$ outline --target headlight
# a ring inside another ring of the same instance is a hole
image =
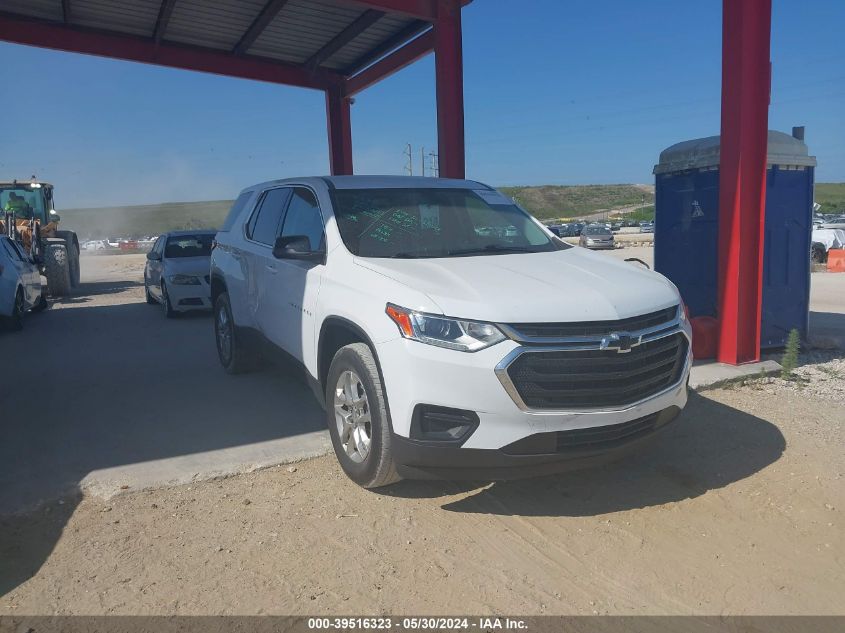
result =
[[[493,324],[449,318],[412,311],[389,303],[386,308],[386,313],[397,325],[403,337],[432,345],[465,352],[474,352],[488,347],[505,340],[504,334]]]
[[[177,274],[170,277],[170,282],[177,285],[200,285],[200,281],[198,277],[190,275]]]

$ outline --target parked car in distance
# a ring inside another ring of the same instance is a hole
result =
[[[171,232],[161,235],[156,241],[148,254],[144,272],[144,281],[146,300],[148,304],[161,304],[166,317],[171,318],[179,312],[211,309],[209,275],[212,244],[216,231],[212,230],[185,230]]]
[[[686,403],[691,331],[676,287],[660,274],[571,246],[549,235],[540,223],[496,190],[474,181],[416,177],[341,176],[279,180],[255,185],[240,192],[218,236],[210,260],[216,346],[221,366],[230,374],[255,369],[257,358],[281,356],[301,364],[315,393],[325,405],[331,441],[342,470],[363,487],[380,487],[403,477],[514,478],[606,461],[619,451],[628,451],[676,417]],[[479,235],[478,226],[505,228]]]
[[[28,311],[40,311],[48,306],[38,267],[28,254],[17,243],[6,236],[0,234],[0,319],[8,329],[18,330],[22,328],[24,316]]]
[[[640,233],[654,233],[654,221],[644,221],[639,223]]]
[[[565,236],[565,229],[563,225],[546,225],[551,232],[558,237],[562,237]]]
[[[845,229],[845,216],[840,217],[835,217],[827,219],[823,224],[821,228],[830,229]]]
[[[586,226],[579,237],[579,246],[585,247],[591,249],[611,249],[615,248],[615,240],[611,230],[602,225]]]

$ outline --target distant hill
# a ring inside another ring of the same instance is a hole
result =
[[[845,183],[816,183],[814,200],[821,205],[820,213],[845,213]]]
[[[232,201],[210,201],[206,202],[169,203],[153,205],[60,210],[63,228],[75,230],[83,239],[103,237],[138,237],[157,234],[171,230],[190,228],[214,228],[221,227]],[[503,193],[516,199],[526,209],[540,219],[568,217],[582,217],[599,212],[638,207],[645,201],[646,206],[655,204],[653,186],[643,185],[619,184],[620,185],[530,186],[500,187]],[[845,183],[816,183],[815,200],[822,205],[822,212],[845,211]],[[652,209],[643,209],[650,213]]]
[[[198,228],[216,228],[221,226],[231,206],[232,201],[210,201],[206,202],[168,203],[153,205],[60,210],[62,228],[73,230],[83,239],[114,237],[140,237],[159,234],[171,230]]]
[[[499,189],[507,195],[514,198],[527,210],[540,219],[568,217],[578,217],[602,211],[653,203],[654,199],[654,187],[649,185],[617,184],[615,185],[531,186],[503,187]]]

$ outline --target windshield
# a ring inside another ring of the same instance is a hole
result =
[[[335,217],[343,242],[352,253],[363,257],[398,258],[453,257],[476,255],[492,255],[519,252],[544,252],[567,248],[562,242],[556,242],[528,215],[502,194],[492,190],[438,189],[429,188],[411,189],[361,189],[337,190],[333,192]]]
[[[206,257],[210,257],[213,238],[213,234],[201,234],[197,235],[188,235],[172,236],[168,238],[165,248],[165,258]]]
[[[46,212],[41,188],[33,188],[23,185],[0,186],[0,211],[14,213],[18,217],[29,219],[34,218],[46,222]]]
[[[589,227],[584,230],[584,234],[591,235],[610,235],[611,233],[610,229],[599,227]]]

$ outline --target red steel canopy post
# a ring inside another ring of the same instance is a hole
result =
[[[340,85],[331,87],[326,90],[326,112],[329,147],[330,168],[332,175],[353,175],[351,119],[351,97],[344,96],[342,88]]]
[[[434,40],[437,108],[439,166],[439,176],[449,178],[465,178],[465,157],[462,48],[461,3],[456,0],[437,0],[437,14],[434,26]]]
[[[737,364],[757,361],[760,357],[762,290],[768,122],[768,108],[770,92],[770,56],[771,0],[723,0],[723,35],[719,225],[719,309],[720,331],[717,354],[718,362]]]

